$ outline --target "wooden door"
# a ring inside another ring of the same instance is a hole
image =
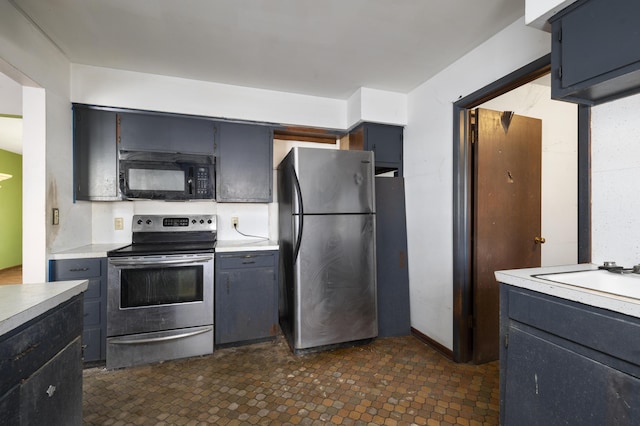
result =
[[[499,270],[541,266],[541,248],[535,237],[541,237],[541,142],[542,120],[516,115],[510,112],[501,112],[478,108],[472,116],[474,133],[473,150],[474,160],[473,265],[473,318],[472,349],[474,363],[481,363],[499,359],[499,286],[494,276],[494,271]]]

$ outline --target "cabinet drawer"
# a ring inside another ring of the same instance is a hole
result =
[[[523,290],[509,289],[508,316],[512,319],[581,345],[610,355],[635,365],[640,365],[638,357],[640,350],[640,323],[638,319],[621,314],[557,298]],[[624,339],[619,338],[624,335]]]
[[[92,258],[88,259],[80,259],[58,260],[52,262],[51,269],[52,269],[51,274],[54,280],[69,280],[84,279],[94,277],[99,277],[102,275],[101,264],[101,259],[97,258]]]
[[[251,268],[252,267],[267,267],[275,265],[275,257],[274,253],[268,252],[240,252],[236,253],[233,253],[218,255],[218,268],[223,269]]]

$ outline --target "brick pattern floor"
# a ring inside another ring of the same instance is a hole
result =
[[[274,341],[247,346],[217,350],[213,355],[111,371],[100,368],[84,369],[84,424],[117,425],[203,425],[207,424],[226,425],[268,424],[338,425],[498,425],[499,383],[497,362],[481,365],[455,364],[411,336],[377,339],[368,345],[294,357],[282,336]]]

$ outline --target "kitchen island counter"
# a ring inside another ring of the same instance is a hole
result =
[[[49,283],[4,285],[0,287],[0,336],[1,336],[35,318],[86,290],[88,285],[87,280],[78,280]]]
[[[495,276],[499,282],[522,288],[608,310],[640,318],[640,276],[636,274],[623,276],[605,271],[598,270],[598,266],[593,264],[580,264],[559,266],[496,271]],[[580,279],[582,275],[585,279]]]
[[[249,251],[261,251],[278,250],[279,248],[278,242],[271,240],[259,240],[256,239],[252,240],[217,240],[215,251],[219,253],[226,252]]]
[[[597,265],[583,264],[496,272],[495,276],[500,283],[500,338],[498,342],[500,353],[500,424],[506,426],[527,424],[546,425],[578,424],[592,426],[608,424],[625,425],[636,424],[640,416],[640,406],[634,404],[640,391],[640,363],[638,356],[640,345],[640,274],[629,273],[621,274],[599,269]]]

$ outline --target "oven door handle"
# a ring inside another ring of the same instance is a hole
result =
[[[209,326],[199,330],[176,334],[159,337],[154,337],[146,338],[121,340],[116,338],[117,339],[110,339],[110,344],[125,345],[131,345],[145,343],[155,343],[185,338],[194,336],[205,333],[209,332],[214,328]]]
[[[161,260],[151,259],[147,260],[141,259],[130,260],[112,259],[108,261],[115,266],[145,267],[152,266],[156,266],[160,267],[170,265],[176,266],[177,265],[188,265],[198,263],[205,263],[213,260],[213,256],[203,256],[186,259],[167,259]]]

